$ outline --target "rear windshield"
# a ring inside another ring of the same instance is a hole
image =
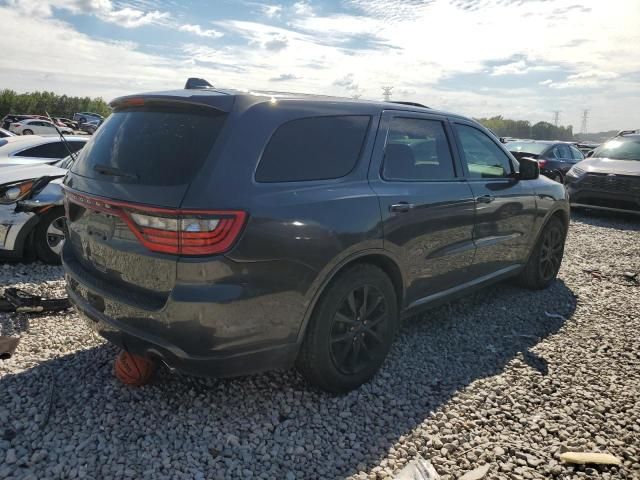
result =
[[[207,108],[164,106],[155,106],[116,111],[108,117],[82,151],[72,169],[74,173],[86,177],[100,179],[115,179],[119,182],[136,183],[154,186],[188,184],[206,160],[224,124],[226,114]]]
[[[640,161],[640,138],[616,138],[605,143],[596,149],[593,156],[595,157],[628,160],[636,160]]]
[[[509,142],[506,146],[510,152],[521,152],[538,155],[542,153],[545,149],[549,147],[549,144],[544,144],[528,142]]]

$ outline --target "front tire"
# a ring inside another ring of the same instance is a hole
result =
[[[398,324],[398,305],[394,287],[388,276],[378,267],[367,264],[354,266],[342,273],[330,283],[315,307],[296,363],[297,368],[308,382],[331,393],[344,393],[354,389],[371,379],[383,363],[391,347]]]
[[[34,230],[34,247],[37,257],[45,263],[58,266],[61,262],[61,252],[65,237],[64,230],[65,217],[63,208],[56,207],[42,215]]]
[[[535,290],[547,288],[556,278],[562,262],[567,231],[562,221],[556,217],[552,217],[545,226],[536,244],[524,269],[520,274],[518,280],[523,287]]]
[[[33,131],[29,129],[25,129],[22,131],[22,135],[33,135]]]

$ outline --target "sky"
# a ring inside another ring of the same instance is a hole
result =
[[[0,37],[5,41],[0,56],[0,86],[21,92],[39,90],[83,96],[99,96],[108,101],[120,95],[178,88],[191,76],[204,78],[217,87],[276,90],[381,99],[383,86],[393,86],[392,99],[421,102],[433,108],[479,117],[502,115],[507,118],[552,121],[554,111],[560,111],[559,124],[574,126],[575,133],[581,130],[583,110],[588,110],[588,131],[640,128],[640,0],[371,0],[310,0],[262,2],[251,0],[0,0]]]

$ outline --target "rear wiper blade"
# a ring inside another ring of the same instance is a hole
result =
[[[118,168],[107,165],[101,164],[97,164],[93,166],[93,170],[101,174],[106,175],[118,177],[122,177],[135,180],[138,180],[138,176],[132,173],[126,172]]]

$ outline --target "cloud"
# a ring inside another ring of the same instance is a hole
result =
[[[299,79],[299,77],[291,73],[283,73],[276,77],[273,77],[269,79],[269,81],[274,82],[284,82],[288,81],[297,80]]]
[[[266,50],[273,51],[279,51],[287,48],[289,42],[286,36],[278,35],[264,42],[263,41],[263,46]]]
[[[189,24],[185,24],[177,28],[181,31],[189,32],[202,37],[213,38],[213,39],[222,37],[224,34],[216,30],[212,29],[203,29],[199,25]]]
[[[343,77],[335,80],[333,83],[333,85],[344,89],[351,92],[357,91],[359,90],[359,86],[355,81],[353,73],[349,73]]]
[[[157,10],[145,11],[127,6],[120,8],[115,7],[111,0],[39,0],[35,2],[31,0],[8,0],[8,5],[23,13],[44,18],[51,17],[54,9],[63,9],[75,14],[82,14],[94,16],[105,22],[116,24],[126,28],[134,28],[151,24],[162,24],[168,21],[171,15],[167,12],[161,12]]]
[[[546,85],[551,88],[558,89],[581,88],[579,89],[592,88],[598,88],[607,84],[607,83],[620,77],[620,75],[614,72],[602,71],[591,71],[591,70],[574,74],[567,76],[565,81],[558,82],[546,81],[540,84]]]
[[[261,8],[264,15],[265,15],[269,18],[278,18],[282,15],[282,11],[283,9],[281,5],[261,5]]]
[[[546,85],[551,85],[553,82],[553,80],[549,79],[545,79],[547,80],[541,81],[540,80],[539,85],[548,86]]]
[[[292,7],[293,9],[293,13],[298,16],[312,16],[314,13],[313,9],[309,1],[303,1],[298,1],[294,3]]]

